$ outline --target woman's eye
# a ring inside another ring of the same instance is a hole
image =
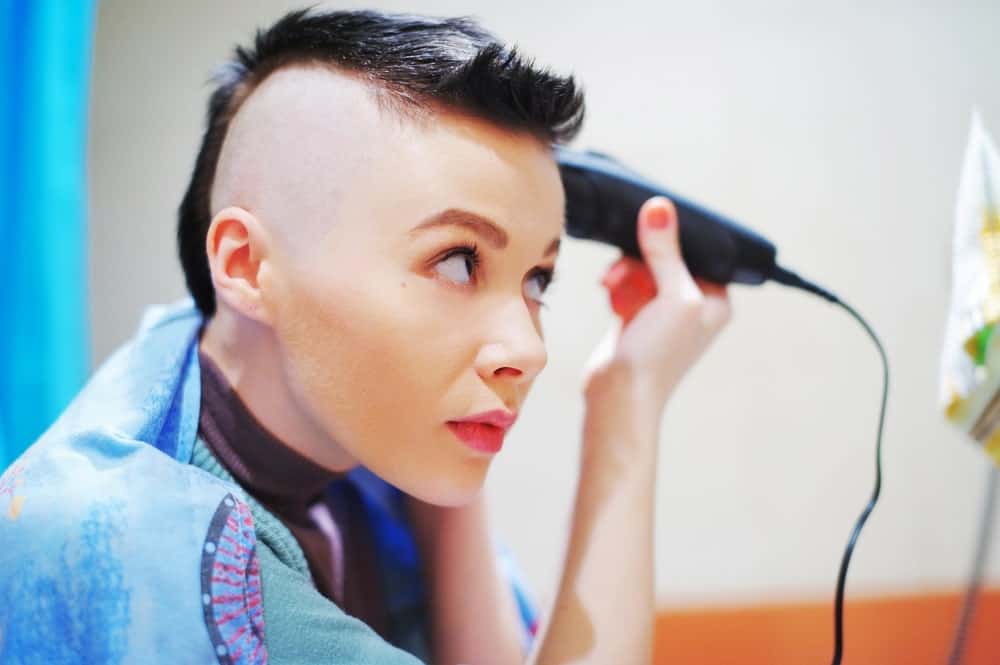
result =
[[[455,283],[464,285],[469,284],[476,274],[480,264],[480,256],[477,246],[469,245],[454,249],[441,259],[436,262],[435,266],[440,274]],[[546,306],[542,299],[544,293],[554,279],[554,275],[552,269],[537,269],[529,278],[528,283],[536,285],[528,290],[528,297],[542,306]]]
[[[528,284],[532,283],[536,285],[534,292],[529,293],[528,296],[543,306],[547,305],[542,299],[543,295],[553,280],[553,273],[549,270],[542,270],[532,275]]]
[[[456,250],[436,263],[436,267],[445,267],[438,271],[451,281],[461,284],[467,284],[472,279],[479,263],[479,255],[476,247],[462,247]]]

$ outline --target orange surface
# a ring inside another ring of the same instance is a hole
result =
[[[658,665],[809,665],[831,663],[833,639],[833,598],[827,602],[686,611],[680,610],[662,611],[657,618],[654,662]],[[843,665],[946,665],[962,598],[961,592],[947,593],[850,600],[845,605],[845,645]],[[1000,664],[1000,589],[988,589],[981,594],[967,640],[963,665]]]

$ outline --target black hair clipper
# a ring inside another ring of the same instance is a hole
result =
[[[642,260],[637,234],[637,215],[642,204],[651,197],[659,195],[669,198],[678,210],[679,236],[683,259],[692,275],[719,284],[734,283],[756,285],[769,280],[804,289],[836,303],[837,297],[776,264],[776,247],[760,235],[719,214],[677,195],[631,171],[609,156],[593,151],[576,151],[553,145],[566,196],[566,231],[570,237],[600,241],[618,247],[627,255]]]

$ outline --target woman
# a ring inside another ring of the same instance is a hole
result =
[[[198,662],[503,663],[635,663],[649,661],[653,624],[652,516],[660,416],[673,389],[730,317],[725,289],[693,281],[680,258],[675,210],[664,198],[648,200],[636,220],[644,262],[622,259],[604,280],[623,325],[596,351],[587,374],[580,476],[566,556],[555,603],[527,651],[518,610],[490,546],[480,491],[487,470],[547,358],[539,312],[558,254],[565,202],[551,143],[570,140],[583,120],[583,98],[573,81],[535,68],[470,21],[356,12],[292,12],[263,32],[219,74],[204,137],[178,223],[181,260],[194,301],[151,313],[136,338],[106,363],[58,422],[2,477],[0,500],[9,503],[1,561],[8,572],[0,591],[14,610],[0,611],[0,660],[7,662]]]

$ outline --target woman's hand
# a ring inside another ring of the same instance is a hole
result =
[[[609,393],[627,393],[620,396],[649,411],[651,416],[658,418],[664,404],[687,371],[731,318],[731,305],[725,287],[693,278],[682,259],[679,241],[676,208],[667,198],[657,196],[645,202],[638,214],[638,239],[644,262],[623,256],[609,268],[601,283],[608,289],[612,308],[622,321],[611,330],[588,360],[585,376],[585,391],[588,401],[610,399]]]
[[[624,257],[611,266],[603,282],[610,292],[612,308],[622,320],[593,352],[587,368],[585,386],[587,406],[584,422],[580,471],[565,559],[556,598],[529,661],[533,665],[563,664],[648,663],[652,660],[655,604],[654,589],[653,525],[660,418],[664,404],[681,379],[731,317],[726,288],[693,280],[680,255],[676,209],[666,198],[656,196],[645,203],[638,216],[640,247],[645,263]]]

